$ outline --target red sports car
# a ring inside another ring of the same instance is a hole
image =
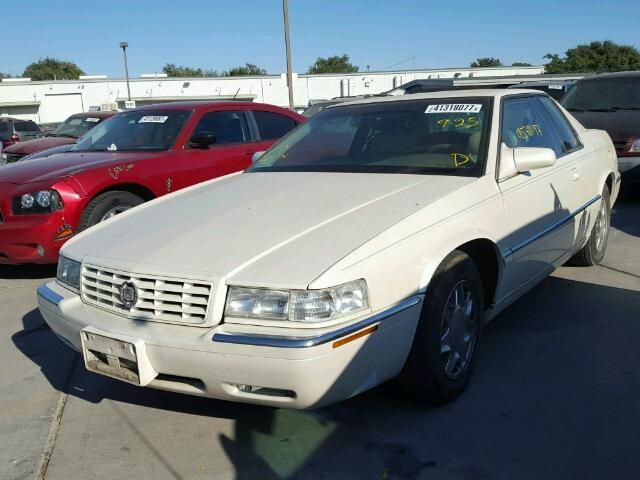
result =
[[[112,111],[106,111],[102,112],[91,112],[75,114],[69,117],[62,123],[51,133],[43,137],[15,143],[4,148],[3,159],[8,163],[16,162],[28,155],[64,145],[71,145],[77,142],[80,137],[103,121],[117,113]]]
[[[250,165],[254,153],[268,149],[277,139],[304,121],[305,117],[279,107],[263,104],[243,102],[184,102],[144,107],[119,113],[91,130],[68,152],[36,161],[24,161],[0,167],[0,263],[10,264],[33,263],[56,263],[61,245],[78,232],[144,202],[197,183],[245,169]]]

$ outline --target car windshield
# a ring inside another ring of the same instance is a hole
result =
[[[256,161],[249,171],[255,172],[274,171],[325,171],[348,172],[440,174],[448,175],[481,176],[484,167],[490,103],[489,98],[447,98],[438,99],[385,102],[351,105],[341,105],[325,109],[287,135]]]
[[[616,78],[603,78],[583,81],[576,84],[566,95],[561,102],[564,107],[571,111],[604,111],[627,110],[640,110],[640,77],[620,77]]]
[[[191,112],[184,110],[139,110],[137,111],[125,111],[101,123],[86,134],[75,146],[74,151],[161,151],[170,149],[189,116]]]
[[[72,116],[67,119],[54,130],[49,136],[58,136],[63,137],[78,138],[82,136],[91,129],[101,122],[104,118],[96,117],[86,117]]]

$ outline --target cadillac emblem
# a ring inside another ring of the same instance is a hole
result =
[[[121,284],[119,288],[120,299],[122,303],[125,308],[130,310],[137,303],[138,299],[138,293],[137,288],[134,283],[128,281]]]

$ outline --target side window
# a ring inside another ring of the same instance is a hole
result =
[[[552,148],[558,157],[564,153],[562,142],[541,103],[534,97],[522,97],[504,100],[503,106],[501,132],[501,141],[511,148],[525,147]]]
[[[576,135],[569,122],[553,101],[546,97],[540,97],[540,101],[548,113],[562,141],[563,150],[564,154],[573,151],[580,147],[581,145]]]
[[[5,133],[9,131],[9,123],[5,121],[0,121],[0,132]]]
[[[220,111],[218,112],[211,112],[204,114],[195,128],[194,133],[209,132],[215,135],[216,139],[215,145],[232,144],[237,143],[248,142],[250,139],[246,118],[243,111]]]
[[[261,140],[268,140],[277,139],[283,136],[298,125],[292,118],[279,114],[271,112],[254,110],[253,112],[260,134]]]

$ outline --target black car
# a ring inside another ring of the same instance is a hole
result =
[[[620,172],[640,174],[640,71],[630,71],[626,72],[607,73],[590,76],[578,81],[574,87],[561,99],[561,104],[568,110],[587,128],[600,129],[608,132],[614,144],[617,153]]]
[[[556,100],[560,100],[575,84],[574,80],[559,81],[557,80],[542,80],[540,81],[524,82],[520,84],[510,86],[507,88],[514,88],[533,89],[543,91]]]

